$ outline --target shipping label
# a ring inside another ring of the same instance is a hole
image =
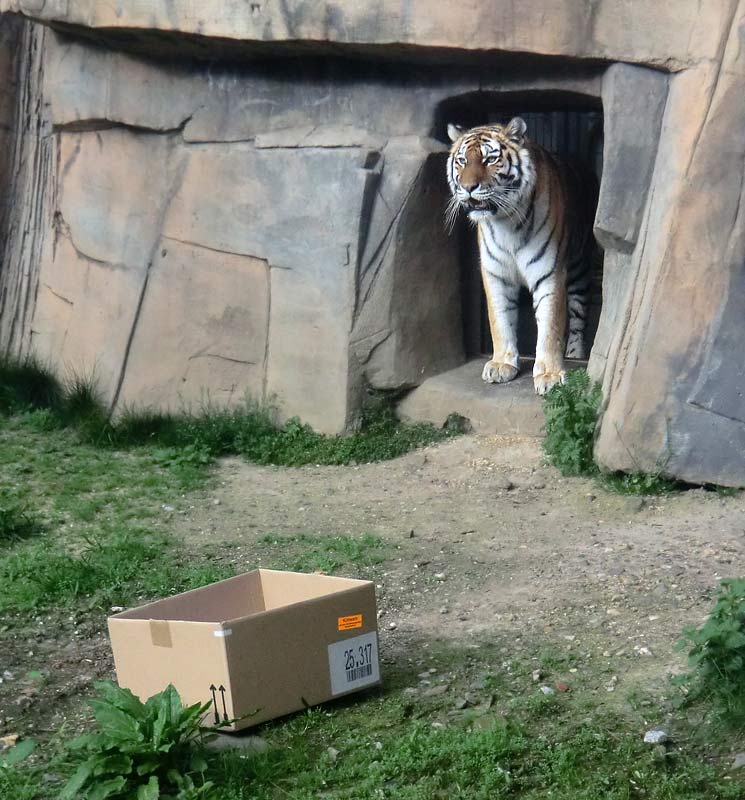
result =
[[[378,683],[380,679],[377,632],[373,632],[354,637],[329,645],[328,650],[331,690],[333,696]]]

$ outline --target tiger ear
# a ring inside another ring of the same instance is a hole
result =
[[[459,126],[452,124],[447,124],[447,132],[451,142],[454,142],[464,134],[465,129]]]
[[[504,133],[509,140],[520,146],[523,144],[527,127],[525,121],[520,117],[515,117],[504,127]]]

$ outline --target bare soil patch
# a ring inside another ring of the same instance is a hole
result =
[[[260,541],[269,532],[278,538],[305,535],[379,536],[389,547],[389,558],[377,567],[348,568],[344,574],[372,577],[377,583],[383,651],[394,661],[409,658],[413,643],[435,641],[457,648],[492,640],[506,643],[504,652],[545,648],[564,650],[568,663],[592,662],[599,669],[586,688],[608,693],[608,681],[616,676],[619,693],[638,684],[660,684],[683,664],[683,657],[672,651],[684,625],[704,621],[720,578],[741,574],[745,563],[745,498],[698,489],[644,500],[610,493],[591,480],[564,477],[545,464],[538,439],[466,436],[391,461],[350,467],[259,468],[234,459],[221,462],[214,490],[181,511],[177,525],[187,544],[214,543],[216,554],[227,552],[237,570],[273,565]]]

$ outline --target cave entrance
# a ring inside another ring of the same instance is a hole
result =
[[[436,121],[438,139],[442,137],[441,127],[446,128],[448,121],[466,127],[493,123],[504,124],[517,115],[527,122],[527,135],[540,145],[559,156],[581,161],[595,172],[599,185],[602,173],[603,141],[603,115],[600,101],[594,98],[554,92],[540,93],[513,93],[495,94],[476,92],[443,102],[438,109]],[[491,357],[492,347],[485,296],[482,285],[475,231],[465,218],[461,217],[456,228],[460,258],[464,349],[468,358]],[[601,248],[597,246],[592,260],[587,325],[585,332],[586,353],[590,352],[598,326],[602,300],[603,256]],[[536,330],[530,295],[526,289],[521,292],[518,328],[518,344],[521,357],[528,358],[535,356]]]

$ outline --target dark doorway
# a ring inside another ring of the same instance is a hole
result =
[[[563,99],[554,93],[522,97],[485,95],[480,92],[449,101],[447,110],[441,107],[440,112],[451,117],[448,121],[468,127],[482,124],[505,123],[515,116],[520,116],[527,122],[528,136],[547,149],[561,156],[569,156],[583,161],[595,171],[599,182],[602,171],[603,129],[602,110],[597,103],[573,96]],[[464,336],[465,349],[468,356],[492,355],[492,347],[485,299],[481,279],[475,229],[464,219],[460,219],[455,233],[459,238],[459,249],[461,257]],[[603,259],[602,251],[598,245],[593,261],[587,325],[585,335],[587,353],[591,349],[598,326],[602,299],[602,281]],[[518,334],[520,356],[530,357],[535,355],[536,329],[529,293],[525,289],[521,295]]]

